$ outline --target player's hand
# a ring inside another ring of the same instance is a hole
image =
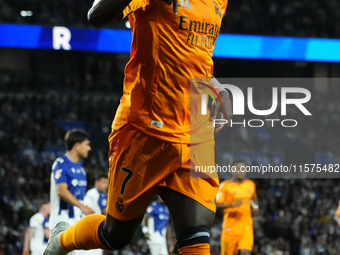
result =
[[[143,233],[146,240],[150,240],[150,234],[148,232],[144,232],[146,233]]]
[[[25,248],[24,247],[22,254],[23,255],[29,255],[29,249]]]
[[[221,124],[216,126],[215,129],[215,133],[219,133],[220,132],[224,129],[229,126],[229,123],[233,115],[232,110],[231,102],[230,101],[228,92],[225,90],[223,90],[219,92],[220,99],[221,97],[221,103],[217,98],[216,102],[217,104],[213,101],[211,114],[210,115],[209,121],[212,122],[216,119],[219,111],[221,115],[221,119],[224,119],[228,121],[226,124]],[[221,104],[222,101],[222,106]]]
[[[259,213],[259,209],[257,208],[252,208],[252,212],[254,216],[258,215]]]
[[[173,4],[173,10],[175,15],[178,15],[178,0],[161,0],[163,1],[169,5]]]
[[[86,215],[94,214],[96,212],[94,210],[87,206],[83,206],[81,209],[82,212]]]

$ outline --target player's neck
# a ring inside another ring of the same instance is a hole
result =
[[[246,180],[245,179],[233,178],[234,182],[237,183],[242,183]]]
[[[40,213],[45,217],[47,217],[48,216],[46,212],[43,210],[39,210]]]
[[[66,157],[72,162],[74,163],[78,163],[80,161],[80,157],[78,156],[77,152],[70,150],[72,151],[68,151],[66,154]]]
[[[104,192],[100,190],[96,185],[95,187],[99,192],[104,193]]]

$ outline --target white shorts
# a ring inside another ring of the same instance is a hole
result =
[[[151,255],[168,255],[168,253],[167,244],[165,242],[157,243],[152,242],[148,241],[147,242],[148,246],[150,250]]]
[[[31,250],[31,251],[30,255],[42,255],[44,251],[45,250]]]
[[[99,249],[95,249],[91,250],[75,250],[67,254],[70,255],[103,255],[103,250]]]

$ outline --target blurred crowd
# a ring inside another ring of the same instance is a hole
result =
[[[108,171],[107,157],[108,149],[107,137],[119,100],[119,95],[107,93],[103,95],[96,91],[79,95],[76,88],[68,94],[52,90],[48,93],[23,93],[19,90],[15,93],[0,93],[0,233],[0,255],[21,254],[24,233],[30,216],[38,210],[39,201],[49,197],[49,189],[51,166],[55,155],[47,157],[42,155],[46,148],[63,148],[63,137],[66,131],[60,123],[82,123],[91,136],[92,150],[89,157],[84,163],[89,179],[89,187],[92,186],[94,173],[98,170]],[[339,242],[340,230],[333,218],[338,202],[339,188],[335,179],[255,179],[260,205],[260,215],[254,217],[255,243],[253,254],[272,255],[300,254],[304,255],[323,254],[339,254],[340,250]],[[318,101],[307,107],[318,118],[304,124],[301,118],[301,127],[289,130],[291,136],[310,147],[314,147],[316,152],[339,154],[339,129],[335,128],[339,126],[339,108],[332,95],[327,96],[320,94],[314,99]],[[270,147],[266,141],[253,132],[251,128],[247,128],[248,136],[242,135],[239,128],[228,130],[228,147],[236,151],[267,151]],[[147,254],[147,249],[141,231],[131,245],[115,254]],[[212,254],[219,254],[219,242],[222,220],[222,214],[218,211],[214,226],[211,231]],[[0,88],[16,82],[0,72]],[[28,87],[22,81],[17,83],[18,88]],[[293,116],[300,120],[299,114]]]
[[[242,0],[238,1],[229,1],[227,12],[223,21],[221,31],[223,33],[246,34],[286,36],[311,37],[334,38],[340,38],[340,25],[337,21],[340,17],[338,10],[340,7],[340,2],[336,0],[315,1],[299,0],[288,1],[280,0]],[[86,17],[87,12],[92,4],[92,0],[81,1],[69,0],[59,1],[25,0],[0,0],[0,22],[34,24],[56,26],[89,27]],[[117,22],[109,26],[117,28],[125,28],[125,22]]]

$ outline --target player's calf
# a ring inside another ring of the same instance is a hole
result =
[[[129,244],[131,240],[129,239],[124,238],[121,240],[116,240],[110,237],[110,233],[109,232],[106,228],[105,226],[105,222],[102,222],[100,226],[99,227],[98,234],[99,238],[103,244],[104,244],[107,249],[108,250],[112,250],[112,251],[124,248],[125,246]]]
[[[195,254],[210,254],[210,236],[209,229],[205,226],[197,226],[199,227],[194,227],[189,229],[183,233],[179,234],[177,237],[177,245],[181,254],[183,255],[188,254],[194,255]]]
[[[135,219],[127,221],[122,221],[117,219],[108,214],[107,213],[106,220],[102,222],[99,226],[98,231],[98,236],[101,242],[106,248],[108,250],[115,250],[123,248],[131,242],[139,225],[140,225],[145,214],[141,215]]]

